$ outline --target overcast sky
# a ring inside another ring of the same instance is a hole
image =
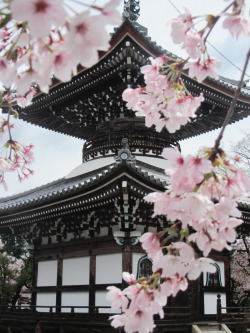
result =
[[[73,169],[81,163],[81,153],[83,141],[43,129],[17,120],[15,124],[14,138],[19,141],[25,144],[34,144],[35,161],[31,168],[35,170],[35,174],[27,180],[20,184],[14,172],[5,177],[9,188],[6,193],[1,186],[0,191],[0,196],[6,196],[19,193],[53,181],[66,175]],[[138,22],[148,28],[148,35],[155,41],[164,48],[182,57],[186,56],[185,52],[171,42],[169,35],[170,28],[166,23],[170,20],[178,15],[177,9],[182,12],[184,6],[190,9],[192,14],[216,13],[227,5],[226,1],[210,0],[141,0],[141,14]],[[240,71],[235,68],[230,62],[242,69],[249,42],[245,37],[238,42],[234,40],[222,29],[218,29],[215,33],[211,35],[209,41],[214,46],[210,48],[210,55],[220,59],[223,64],[219,74],[238,80],[240,77]],[[196,152],[200,146],[212,146],[216,138],[218,131],[214,131],[195,138],[181,142],[182,151],[186,154]],[[231,143],[239,141],[250,128],[250,117],[233,125],[228,126],[223,141],[225,146],[229,147]],[[97,1],[94,4],[103,3],[103,0]],[[214,47],[219,50],[220,53],[215,52]],[[223,56],[227,57],[230,61],[229,63]]]

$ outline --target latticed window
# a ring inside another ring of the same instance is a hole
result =
[[[221,276],[220,267],[215,263],[211,265],[214,265],[216,269],[216,272],[214,273],[207,273],[206,286],[215,287],[223,286],[222,285],[221,280]]]
[[[144,277],[149,277],[151,276],[153,272],[152,271],[152,260],[150,258],[146,257],[141,257],[138,263],[138,269],[137,278]]]

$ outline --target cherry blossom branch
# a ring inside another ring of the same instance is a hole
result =
[[[88,8],[80,13],[71,8],[73,13],[69,12],[66,0],[27,1],[11,0],[0,9],[0,76],[4,88],[1,93],[1,106],[8,107],[8,119],[1,122],[1,139],[5,135],[9,136],[1,149],[0,160],[0,184],[6,185],[3,173],[16,170],[20,182],[34,172],[27,165],[33,161],[32,145],[26,146],[14,140],[11,131],[10,116],[13,112],[17,114],[12,107],[16,104],[22,108],[30,105],[36,92],[33,88],[34,84],[39,85],[39,92],[48,93],[54,75],[61,82],[70,81],[72,77],[77,71],[78,64],[84,67],[90,67],[98,61],[98,51],[106,51],[110,48],[109,41],[110,37],[106,28],[108,24],[117,25],[121,23],[121,15],[116,8],[121,0],[111,0],[101,7],[94,6],[75,0],[70,0]],[[94,10],[95,15],[91,15]]]

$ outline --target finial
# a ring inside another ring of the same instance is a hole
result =
[[[123,17],[124,19],[128,19],[131,21],[137,21],[138,18],[140,14],[140,0],[124,0],[124,8]]]

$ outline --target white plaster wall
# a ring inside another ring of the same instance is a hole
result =
[[[79,258],[72,258],[64,259],[63,264],[62,285],[74,285],[89,284],[89,276],[90,262],[90,258],[88,257],[81,257]]]
[[[136,156],[136,159],[143,162],[153,165],[159,168],[166,169],[170,167],[170,164],[167,159],[154,157],[142,156]]]
[[[216,314],[217,312],[217,294],[219,293],[204,293],[204,313],[207,314]],[[226,307],[226,294],[224,293],[220,293],[221,297],[221,301],[222,307]],[[224,313],[227,311],[223,310],[221,311]]]
[[[99,313],[121,313],[121,311],[120,309],[116,310],[113,310],[109,307],[111,307],[111,303],[106,300],[106,295],[108,291],[96,291],[95,300],[95,305],[98,306],[106,306],[110,308],[101,308],[99,309]]]
[[[56,286],[57,282],[57,260],[51,260],[49,261],[42,261],[38,262],[38,267],[37,282],[37,286]]]
[[[216,264],[219,266],[221,275],[221,281],[223,288],[225,285],[225,266],[224,262],[220,261],[217,262],[216,260]],[[204,285],[205,286],[207,282],[207,274],[205,273],[203,273],[203,277]]]
[[[37,307],[36,310],[40,312],[49,312],[49,306],[54,306],[56,305],[56,293],[51,292],[50,294],[49,292],[43,293],[39,293],[38,291],[37,296],[36,305],[44,306],[48,306],[47,308],[41,308]],[[53,312],[55,312],[55,308],[53,308]]]
[[[122,253],[116,253],[118,254],[97,255],[96,258],[96,284],[104,284],[121,283],[122,281]]]
[[[114,157],[115,156],[112,156],[108,157],[104,157],[93,160],[91,160],[87,162],[85,162],[74,169],[65,177],[66,179],[80,175],[85,173],[91,171],[98,169],[105,166],[111,165],[115,162]],[[166,159],[162,158],[144,156],[140,156],[136,155],[136,159],[143,162],[153,165],[159,168],[165,169],[169,168],[169,163]],[[137,153],[139,153],[138,150]]]
[[[81,292],[77,291],[79,292],[62,292],[61,305],[64,306],[88,306],[89,302],[89,293],[87,292]],[[78,309],[74,309],[74,312],[83,313],[89,312],[87,308],[80,308]],[[70,307],[68,308],[64,308],[63,307],[62,312],[71,312],[71,308]]]
[[[138,271],[137,273],[139,259],[144,256],[142,253],[133,253],[132,256],[132,273],[135,277],[137,280],[137,275]]]
[[[115,161],[113,157],[106,157],[98,159],[87,161],[89,162],[85,162],[74,169],[65,177],[67,179],[73,177],[89,172],[107,165],[113,164]]]

